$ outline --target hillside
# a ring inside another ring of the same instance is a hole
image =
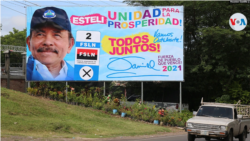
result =
[[[128,119],[120,118],[110,115],[106,114],[101,111],[95,110],[91,108],[87,108],[79,106],[71,105],[62,102],[54,101],[40,97],[36,97],[28,95],[28,94],[4,88],[1,88],[1,132],[2,136],[14,135],[21,136],[46,137],[66,137],[70,138],[74,137],[91,138],[101,138],[121,136],[128,136],[150,134],[154,134],[160,132],[167,132],[171,131],[168,128],[151,124],[147,124],[130,120]]]

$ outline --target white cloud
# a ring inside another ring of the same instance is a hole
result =
[[[7,18],[3,18],[1,19],[2,23],[2,28],[1,35],[4,35],[9,34],[10,31],[13,31],[13,28],[15,28],[19,30],[22,30],[26,28],[26,17],[24,16],[12,16],[14,17]]]

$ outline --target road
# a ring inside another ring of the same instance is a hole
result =
[[[179,133],[160,135],[150,135],[131,137],[126,137],[124,136],[112,138],[103,138],[105,139],[97,138],[45,138],[34,138],[30,136],[29,137],[21,136],[9,136],[1,137],[0,141],[79,141],[77,140],[86,141],[187,141],[187,134],[184,132],[180,133]],[[203,138],[198,138],[194,140],[197,141],[205,141],[205,139]],[[248,134],[248,139],[247,137],[246,141],[250,141],[250,134]],[[217,140],[213,139],[210,141],[220,141],[222,140]],[[234,138],[234,141],[238,141],[239,140]]]
[[[154,137],[154,136],[145,137],[137,138],[124,138],[120,137],[113,139],[110,140],[110,139],[104,141],[187,141],[187,134],[182,134],[180,135],[172,135],[158,136]],[[195,141],[205,141],[205,139],[203,138],[196,138]],[[250,141],[250,134],[248,134],[248,139],[247,137],[246,141]],[[211,141],[220,141],[222,140],[211,139]],[[234,138],[234,141],[239,141],[239,139]]]

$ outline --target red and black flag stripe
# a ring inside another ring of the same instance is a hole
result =
[[[94,49],[77,49],[77,59],[81,59],[92,60],[97,60],[98,50]]]

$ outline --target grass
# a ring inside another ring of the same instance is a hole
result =
[[[106,114],[101,111],[95,110],[91,108],[87,108],[79,106],[70,105],[62,102],[54,101],[49,100],[44,98],[31,96],[25,93],[7,89],[2,87],[1,90],[1,135],[4,136],[13,135],[22,136],[45,137],[64,137],[69,138],[76,137],[89,138],[125,136],[143,135],[150,134],[155,134],[159,132],[167,132],[171,131],[168,128],[160,126],[138,122],[126,119],[114,117],[114,116]]]

